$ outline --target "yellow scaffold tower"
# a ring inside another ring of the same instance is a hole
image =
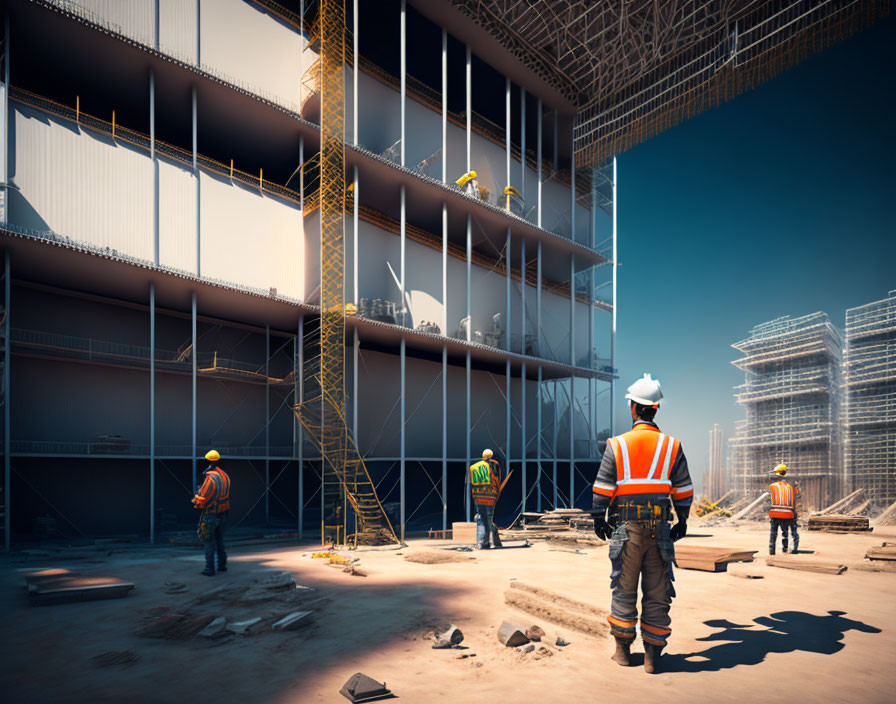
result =
[[[322,541],[340,544],[382,544],[399,542],[381,502],[349,428],[346,416],[345,367],[344,225],[345,195],[344,108],[345,22],[344,0],[322,0],[320,4],[321,138],[320,163],[320,293],[321,307],[318,355],[306,360],[303,371],[306,389],[317,389],[319,393],[296,404],[295,411],[303,427],[320,452],[323,502]],[[350,532],[349,508],[354,514],[354,531]]]

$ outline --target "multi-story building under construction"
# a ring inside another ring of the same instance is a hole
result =
[[[877,509],[881,509],[896,501],[896,291],[890,291],[886,298],[847,310],[846,317],[843,384],[844,388],[843,406],[844,460],[847,490],[864,489],[868,498]]]
[[[616,188],[615,155],[711,105],[729,99],[878,17],[878,3],[697,3],[499,2],[495,0],[130,0],[8,0],[3,5],[2,94],[3,403],[4,542],[41,535],[158,534],[193,524],[191,500],[205,448],[218,448],[233,479],[231,524],[381,540],[471,517],[465,467],[486,446],[514,470],[498,514],[584,502],[612,422],[615,324]]]
[[[755,326],[747,339],[731,345],[744,356],[732,363],[745,372],[745,382],[736,388],[736,400],[745,408],[746,418],[736,424],[736,433],[730,442],[733,458],[733,479],[736,489],[748,496],[756,496],[765,491],[773,468],[782,461],[788,465],[789,475],[799,484],[804,508],[822,508],[841,496],[843,485],[839,409],[842,338],[826,314],[821,312],[795,318],[786,316]]]

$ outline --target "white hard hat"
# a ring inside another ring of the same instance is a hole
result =
[[[493,451],[490,449],[484,449],[482,453],[482,457],[485,459],[490,459],[493,455]]]
[[[642,378],[635,381],[632,385],[628,387],[625,398],[642,405],[649,406],[657,405],[663,397],[660,382],[652,377],[649,373],[645,373]]]

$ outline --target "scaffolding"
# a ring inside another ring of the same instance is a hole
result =
[[[883,508],[896,500],[896,290],[892,290],[885,299],[847,310],[843,378],[845,392],[843,414],[844,438],[844,462],[848,488],[852,490],[862,488],[877,508]]]
[[[748,338],[731,346],[745,355],[732,363],[745,372],[745,383],[735,387],[735,399],[745,408],[746,418],[736,424],[736,433],[730,444],[733,456],[735,488],[746,496],[754,497],[764,491],[772,468],[782,461],[789,466],[800,485],[805,506],[819,509],[842,490],[842,477],[840,455],[839,392],[842,340],[826,314],[819,312],[796,318],[785,316],[753,327]]]

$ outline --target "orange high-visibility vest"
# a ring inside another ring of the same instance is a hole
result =
[[[229,499],[231,479],[222,469],[216,467],[206,473],[204,482],[194,499],[194,503],[198,508],[209,511],[214,510],[217,514],[230,510]]]
[[[670,474],[680,450],[680,441],[661,432],[654,425],[638,424],[630,431],[609,439],[608,443],[613,450],[617,474],[615,487],[603,487],[595,484],[594,492],[602,494],[614,499],[618,497],[652,494],[658,494],[670,496],[674,502],[693,496],[693,486],[673,487]]]
[[[772,483],[769,488],[771,495],[771,506],[769,512],[769,518],[792,519],[796,517],[796,492],[791,484],[784,480]]]

